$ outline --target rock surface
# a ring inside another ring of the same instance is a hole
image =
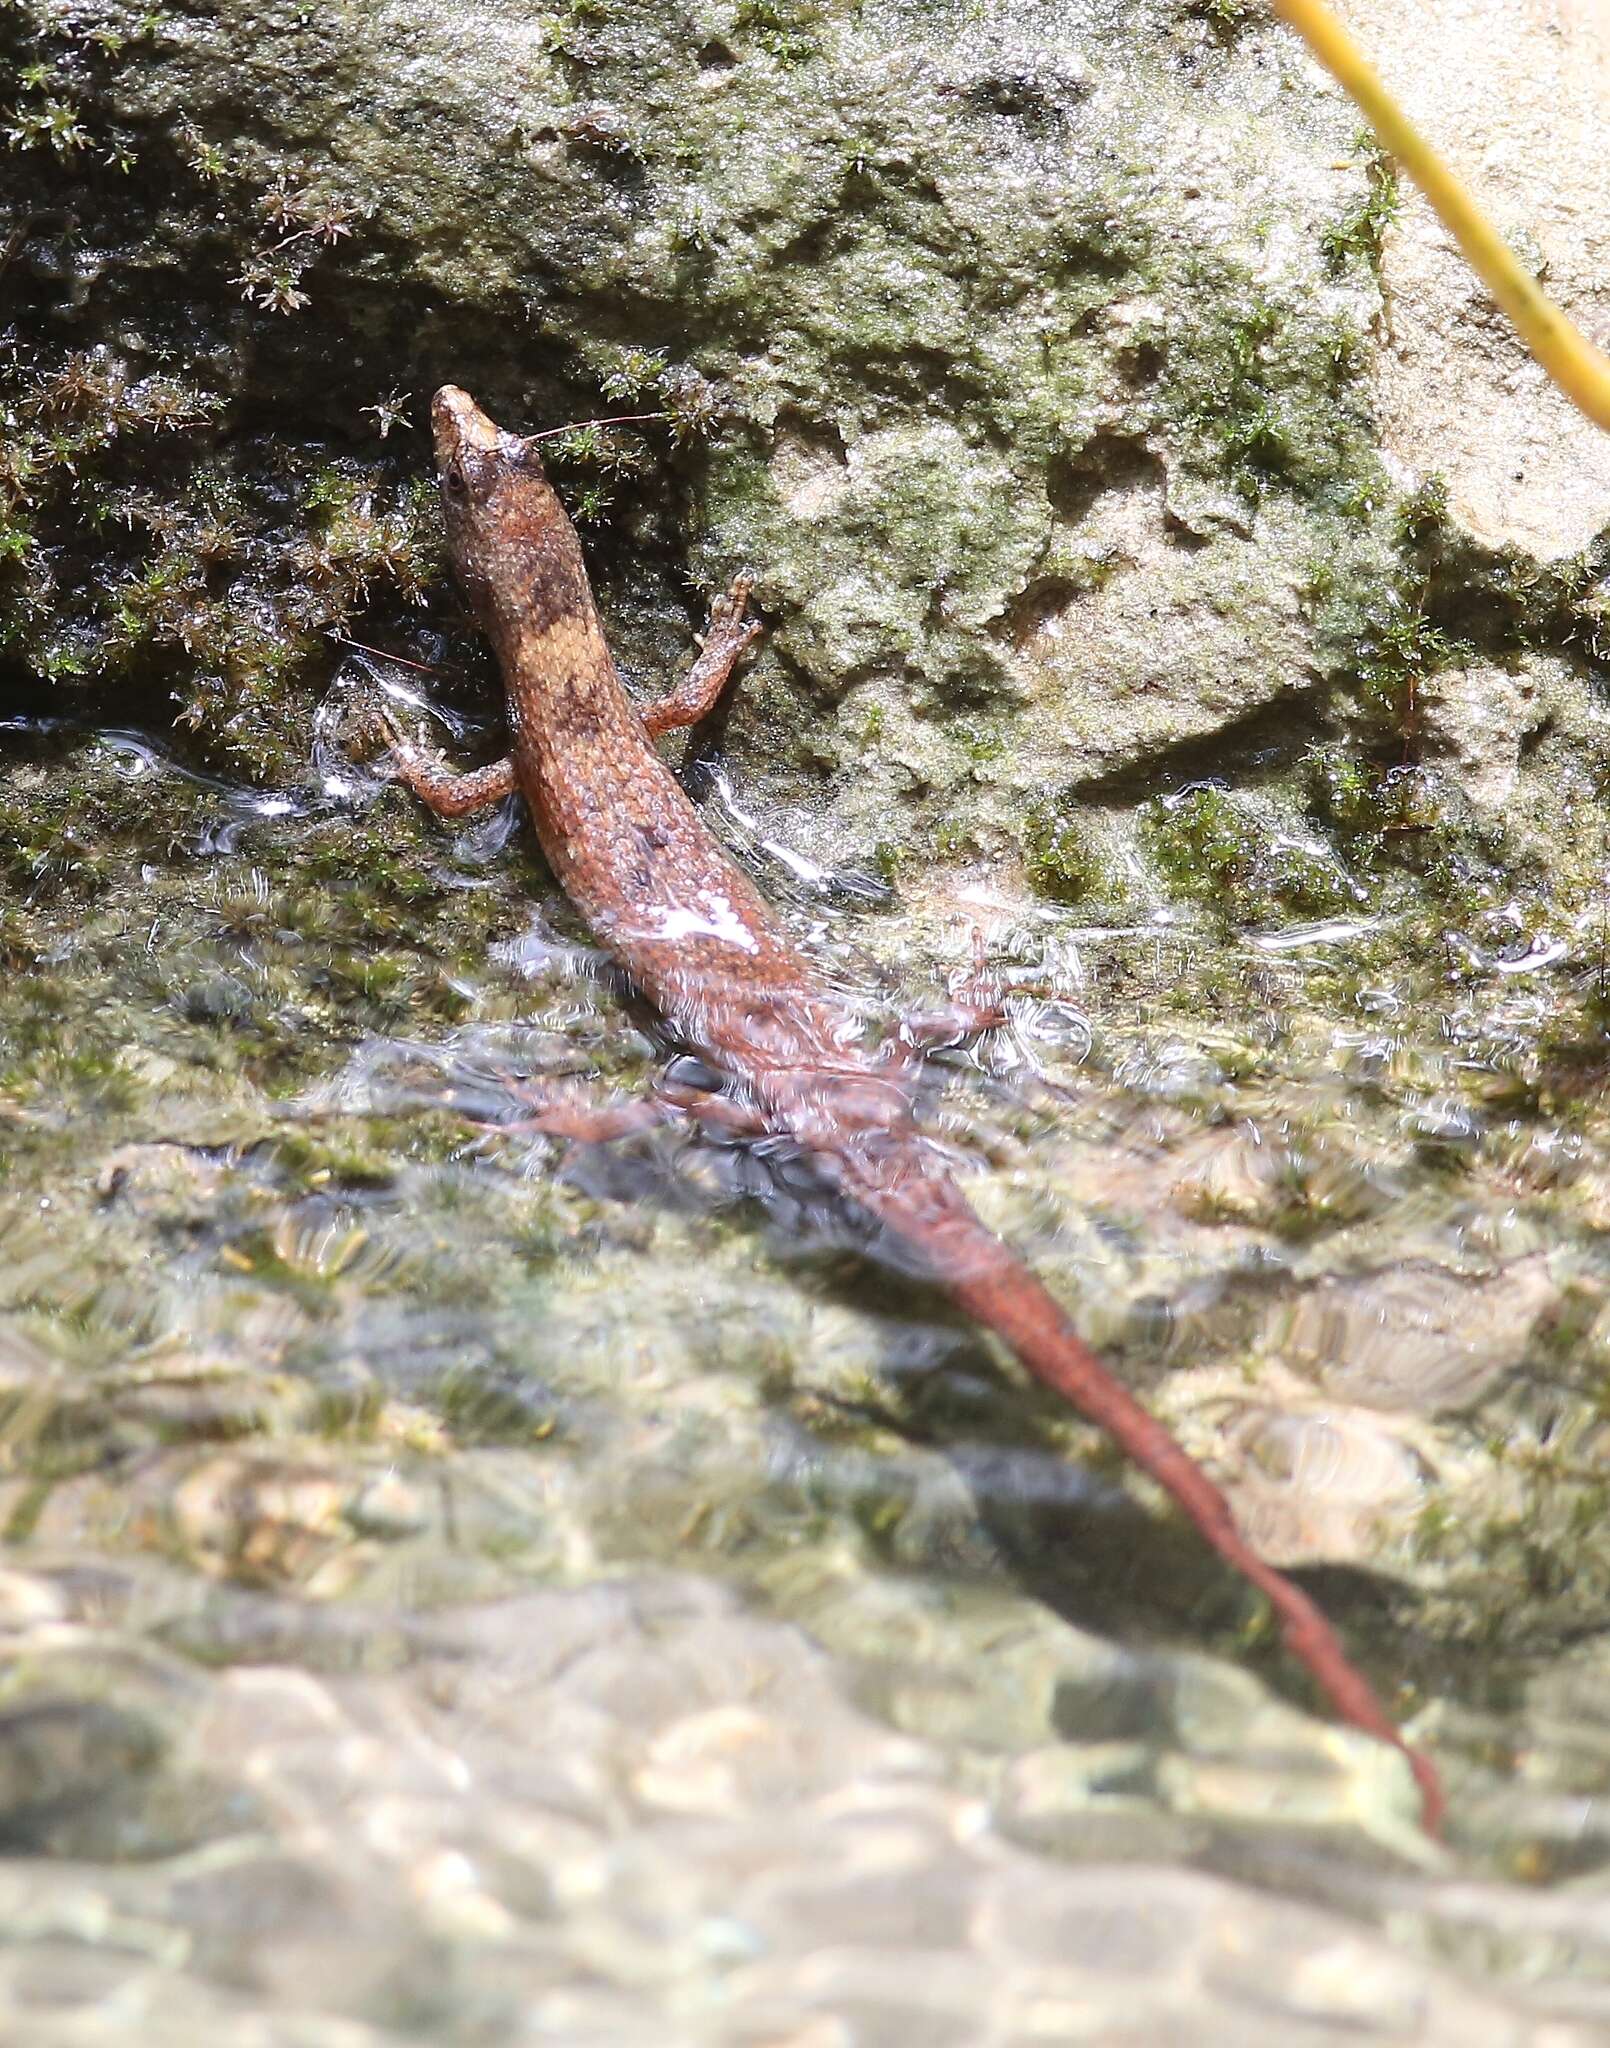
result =
[[[1610,173],[1602,140],[1610,93],[1610,22],[1592,0],[1430,0],[1409,10],[1384,0],[1351,0],[1346,17],[1407,111],[1536,270],[1553,296],[1600,347],[1610,347]],[[1383,245],[1381,278],[1388,319],[1387,339],[1374,358],[1375,403],[1385,455],[1402,473],[1443,475],[1453,516],[1484,547],[1516,546],[1545,560],[1575,553],[1602,534],[1610,491],[1610,441],[1552,387],[1490,304],[1426,202],[1412,190]]]

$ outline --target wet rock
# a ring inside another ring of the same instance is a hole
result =
[[[1180,57],[1176,10],[1159,0],[1123,24],[1058,7],[1027,46],[998,9],[952,33],[921,8],[859,18],[824,10],[786,51],[759,18],[730,29],[730,62],[710,71],[703,15],[634,9],[547,30],[495,0],[476,12],[416,10],[401,70],[384,6],[335,43],[292,8],[133,35],[105,76],[86,57],[72,80],[87,121],[116,125],[176,183],[135,220],[98,198],[96,322],[126,306],[122,354],[90,368],[71,404],[132,406],[158,327],[176,328],[225,409],[272,387],[280,437],[339,437],[396,470],[360,409],[453,375],[505,413],[607,411],[599,385],[709,389],[724,429],[680,482],[701,578],[758,563],[776,657],[736,710],[733,741],[785,794],[829,769],[836,828],[864,860],[894,811],[925,828],[963,797],[973,828],[1012,829],[1029,793],[1109,773],[1286,703],[1298,673],[1335,663],[1338,638],[1304,609],[1309,561],[1323,554],[1342,583],[1377,575],[1383,539],[1369,515],[1337,517],[1343,496],[1364,507],[1375,471],[1360,399],[1359,337],[1375,310],[1373,282],[1327,271],[1319,227],[1364,171],[1333,168],[1352,131],[1342,110],[1280,92],[1283,41],[1254,33]],[[314,532],[276,535],[318,605],[419,574],[409,514],[325,466],[311,484]],[[262,651],[214,612],[192,548],[134,607],[156,632],[224,668],[219,744],[267,754],[276,707],[245,691]],[[195,1017],[252,1019],[263,994],[239,973],[206,977],[181,996]],[[661,662],[681,622],[638,573],[627,576],[660,617],[627,606],[626,646]],[[264,638],[299,647],[296,619],[252,567]],[[54,237],[41,227],[17,259],[48,305]],[[196,280],[152,320],[151,276]],[[634,487],[630,521],[648,535],[655,495]],[[233,339],[242,320],[266,350],[253,370]],[[53,17],[26,14],[51,65]],[[655,358],[686,333],[687,361]]]
[[[1239,1524],[1264,1555],[1286,1564],[1377,1559],[1426,1502],[1428,1477],[1439,1471],[1438,1448],[1430,1434],[1373,1413],[1334,1403],[1316,1404],[1287,1383],[1285,1401],[1253,1399],[1242,1405],[1226,1432],[1222,1447],[1234,1458],[1232,1486]]]
[[[11,1853],[42,1853],[52,1841],[67,1835],[88,1809],[112,1796],[124,1797],[160,1762],[165,1745],[158,1730],[130,1711],[108,1703],[60,1698],[38,1699],[0,1714],[0,1835]]]
[[[1478,809],[1496,818],[1504,817],[1520,779],[1523,749],[1540,734],[1560,702],[1571,703],[1571,693],[1558,663],[1529,660],[1501,666],[1485,664],[1440,674],[1423,698],[1427,743],[1452,761],[1463,792]]]
[[[1487,1277],[1467,1276],[1416,1263],[1374,1273],[1321,1278],[1272,1315],[1263,1341],[1266,1352],[1343,1399],[1424,1416],[1472,1406],[1499,1375],[1523,1357],[1531,1331],[1558,1294],[1546,1257],[1534,1255]]]
[[[1598,138],[1610,57],[1610,35],[1599,12],[1574,0],[1556,9],[1511,9],[1498,0],[1441,9],[1413,24],[1387,0],[1359,0],[1349,18],[1394,92],[1581,326],[1603,346],[1609,310],[1604,295],[1606,213],[1610,187]],[[1548,383],[1489,303],[1423,199],[1406,190],[1402,211],[1384,239],[1381,278],[1392,308],[1390,334],[1374,365],[1384,444],[1392,459],[1417,474],[1445,477],[1456,518],[1486,546],[1517,545],[1546,559],[1575,552],[1603,528],[1610,495],[1610,450],[1603,435]]]

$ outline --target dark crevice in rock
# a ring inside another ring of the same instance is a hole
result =
[[[843,468],[848,462],[848,449],[838,421],[811,416],[795,404],[785,404],[778,412],[775,427],[775,436],[779,448],[791,445],[806,457],[830,462]]]
[[[1075,457],[1052,468],[1047,482],[1047,497],[1054,516],[1072,525],[1087,518],[1099,499],[1108,492],[1152,486],[1161,495],[1164,480],[1162,462],[1141,436],[1100,433],[1084,446]]]
[[[1291,767],[1304,753],[1330,736],[1328,722],[1311,696],[1294,691],[1207,735],[1189,738],[1115,770],[1072,782],[1069,797],[1078,802],[1134,802],[1202,780],[1226,778],[1239,785]]]
[[[1033,579],[1012,602],[996,626],[998,637],[1015,646],[1020,646],[1086,595],[1086,584],[1072,577],[1050,574]]]

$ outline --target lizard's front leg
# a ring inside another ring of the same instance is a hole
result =
[[[509,796],[518,787],[512,757],[506,756],[473,771],[456,772],[438,755],[407,737],[383,708],[373,714],[374,729],[388,747],[400,778],[438,817],[453,818],[467,816]]]
[[[714,707],[740,658],[762,632],[759,622],[745,620],[745,610],[752,587],[752,579],[741,575],[712,609],[701,653],[682,683],[665,697],[641,710],[642,724],[651,737],[699,722]]]

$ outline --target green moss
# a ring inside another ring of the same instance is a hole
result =
[[[1340,505],[1351,494],[1381,488],[1365,408],[1351,393],[1361,365],[1361,342],[1355,323],[1340,315],[1315,311],[1308,302],[1276,300],[1240,265],[1196,256],[1183,267],[1191,318],[1168,328],[1143,329],[1139,338],[1163,352],[1161,391],[1168,419],[1182,436],[1185,453],[1195,466],[1228,481],[1252,503],[1275,486]]]
[[[1200,786],[1172,798],[1155,800],[1142,814],[1149,851],[1169,883],[1185,894],[1200,895],[1243,885],[1256,869],[1257,844],[1227,791],[1220,788]]]
[[[329,623],[338,623],[379,584],[389,584],[406,598],[417,599],[442,572],[440,537],[434,515],[434,491],[418,477],[384,488],[367,465],[348,460],[318,471],[304,494],[304,507],[313,517],[313,539],[301,548],[299,564],[315,597],[332,615]]]
[[[1378,275],[1385,232],[1400,211],[1401,199],[1396,170],[1392,161],[1367,134],[1363,139],[1365,158],[1366,190],[1363,198],[1339,220],[1322,230],[1319,242],[1329,268],[1339,275],[1353,262],[1361,262]]]
[[[951,726],[951,735],[972,767],[983,767],[1000,760],[1009,751],[1005,735],[998,726],[984,724],[976,720],[962,719]]]
[[[1185,0],[1185,13],[1208,22],[1219,36],[1227,40],[1252,20],[1260,11],[1256,0]]]
[[[1422,686],[1431,674],[1470,659],[1471,651],[1423,613],[1395,608],[1377,614],[1370,634],[1361,645],[1356,671],[1359,701],[1384,731],[1391,733],[1410,751],[1417,745],[1419,729],[1419,699]]]
[[[1315,917],[1358,908],[1364,892],[1327,848],[1281,830],[1276,819],[1223,787],[1202,784],[1144,806],[1139,815],[1142,841],[1153,863],[1173,893],[1204,902],[1233,920],[1282,912]]]
[[[1336,744],[1312,750],[1306,761],[1311,812],[1324,824],[1351,838],[1369,837],[1381,832],[1384,814],[1381,806],[1380,775],[1376,765]]]
[[[733,15],[733,30],[782,63],[801,63],[819,54],[820,44],[817,33],[823,18],[822,0],[739,0]]]
[[[1103,867],[1075,813],[1062,803],[1047,803],[1034,808],[1024,820],[1019,842],[1029,882],[1038,894],[1053,902],[1075,904],[1102,891],[1108,881]]]
[[[1441,670],[1543,648],[1582,649],[1595,659],[1610,653],[1604,586],[1610,563],[1610,533],[1572,557],[1545,564],[1519,548],[1487,549],[1463,532],[1449,516],[1447,484],[1434,473],[1391,507],[1390,527],[1394,556],[1384,597],[1379,590],[1354,622],[1342,689],[1379,745],[1388,744],[1401,759],[1415,760],[1419,745],[1418,706],[1424,681]]]
[[[1432,474],[1400,501],[1395,509],[1393,519],[1394,534],[1399,548],[1407,554],[1417,553],[1433,545],[1445,532],[1448,520],[1448,492],[1445,479],[1438,474]]]
[[[281,479],[260,473],[256,444],[213,434],[227,424],[221,401],[190,381],[163,371],[144,375],[107,349],[11,363],[0,388],[0,584],[9,592],[4,650],[50,684],[88,692],[117,684],[126,716],[130,689],[178,694],[180,716],[223,747],[261,764],[272,754],[305,758],[306,739],[285,686],[328,672],[328,635],[386,592],[410,602],[440,573],[434,504],[416,474],[398,475],[398,465],[341,459],[292,478],[296,507],[288,512]]]
[[[529,1375],[471,1370],[449,1374],[432,1391],[432,1401],[443,1422],[460,1442],[536,1445],[560,1441],[560,1430],[552,1399],[539,1380]]]
[[[1340,840],[1350,859],[1372,869],[1389,860],[1420,868],[1455,857],[1455,851],[1438,838],[1446,823],[1446,806],[1439,776],[1417,763],[1383,761],[1373,755],[1335,745],[1314,750],[1306,760],[1309,813]]]

